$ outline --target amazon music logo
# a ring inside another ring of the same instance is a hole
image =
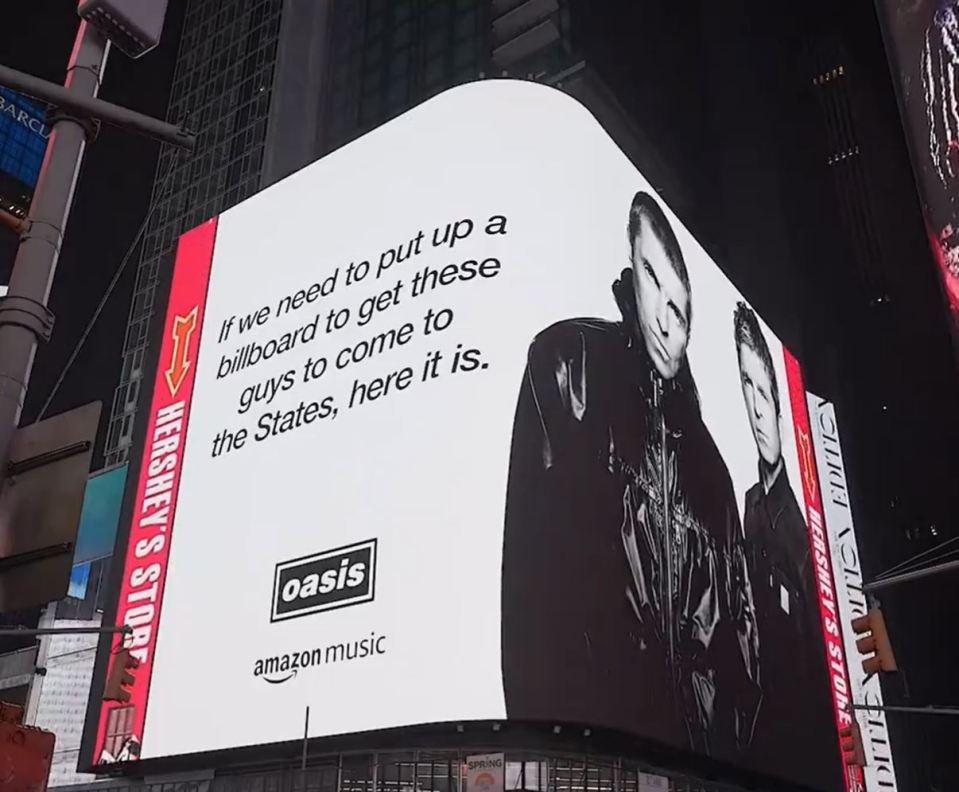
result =
[[[374,597],[375,570],[377,539],[365,541],[276,564],[275,570],[271,619],[274,622],[372,601]]]

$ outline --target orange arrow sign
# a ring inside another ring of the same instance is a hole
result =
[[[191,364],[188,358],[190,338],[196,327],[198,309],[196,305],[187,315],[175,315],[172,329],[173,347],[169,368],[165,372],[165,376],[171,396],[174,397],[186,376]]]
[[[800,430],[799,435],[800,453],[802,456],[802,471],[808,493],[814,498],[816,495],[817,487],[814,474],[814,458],[812,445],[810,436],[807,432]]]

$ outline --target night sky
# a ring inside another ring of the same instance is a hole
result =
[[[918,210],[888,74],[870,0],[845,0],[830,32],[860,68],[860,91],[875,114],[860,123],[875,132],[878,147],[889,146],[888,169],[871,174],[880,216],[912,228],[893,267],[918,269],[903,279],[912,289],[891,318],[875,318],[865,307],[850,332],[875,361],[876,383],[868,402],[854,406],[879,417],[869,431],[842,437],[852,478],[857,470],[887,468],[896,492],[883,492],[878,474],[861,475],[858,497],[878,519],[859,526],[860,536],[877,535],[870,568],[875,573],[938,541],[959,535],[959,463],[959,385],[937,299],[928,250],[922,246]],[[97,141],[87,149],[50,303],[57,320],[52,341],[39,349],[23,420],[33,420],[147,213],[160,144],[104,126]],[[721,172],[746,168],[758,152],[746,134],[773,136],[774,124],[764,108],[741,99],[745,79],[757,82],[756,92],[781,93],[798,70],[792,62],[758,75],[744,68],[736,81],[709,80],[702,63],[731,42],[706,34],[702,50],[687,48],[668,78],[658,65],[671,55],[673,37],[658,38],[662,50],[609,46],[610,69],[649,89],[637,109],[664,108],[657,116],[671,128],[669,155],[695,169],[706,190]],[[959,615],[959,572],[927,583],[908,584],[883,596],[904,674],[889,681],[887,703],[959,705],[959,683],[955,673],[957,642],[952,626]],[[135,252],[107,307],[48,411],[53,414],[97,398],[104,403],[97,451],[99,465],[112,399],[119,376],[123,339],[139,254]],[[0,63],[61,83],[77,25],[73,0],[9,0],[4,5]],[[113,50],[100,97],[158,117],[164,117],[185,2],[171,0],[164,40],[160,47],[136,62]],[[901,735],[899,765],[910,764],[927,785],[912,787],[900,780],[900,790],[959,789],[959,718],[903,715],[889,715],[893,735]],[[731,123],[706,135],[697,124],[672,118],[668,80],[702,80],[703,104],[728,102],[713,114],[727,113]],[[769,4],[733,3],[751,31],[777,57],[786,58],[777,36],[792,37],[793,51],[816,49],[799,40],[809,33],[780,20]],[[785,110],[780,121],[783,138],[781,166],[798,172],[816,162],[817,153],[803,150],[792,116]],[[747,296],[765,312],[784,315],[794,297],[780,286],[778,272],[769,272]],[[703,218],[686,218],[718,260],[726,260],[722,245],[736,243],[730,222],[712,227],[711,206]],[[593,22],[594,34],[620,40],[650,24],[648,15],[638,14],[634,24]],[[7,276],[16,241],[10,231],[0,226],[0,275]],[[856,299],[854,277],[846,277],[849,301],[822,302],[822,319]],[[658,26],[675,25],[674,37],[686,23],[666,3]],[[830,207],[799,206],[809,224]],[[645,80],[651,66],[642,62],[639,51],[657,63],[657,81]],[[797,104],[796,118],[813,118],[817,109]],[[735,126],[729,106],[752,118]],[[780,96],[783,105],[808,101],[797,95]],[[820,258],[840,263],[843,256],[833,251]],[[833,10],[837,1],[804,4]],[[739,197],[762,205],[765,194]],[[914,366],[905,375],[903,360]],[[940,771],[924,774],[930,764]]]

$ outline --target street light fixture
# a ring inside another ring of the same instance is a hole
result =
[[[101,30],[118,48],[131,58],[137,58],[156,47],[160,40],[167,7],[167,0],[78,0],[78,15]]]

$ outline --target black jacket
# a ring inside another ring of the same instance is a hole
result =
[[[613,288],[625,319],[621,324],[587,318],[561,322],[540,333],[531,344],[514,425],[507,498],[502,591],[502,654],[507,710],[510,718],[567,721],[614,727],[722,756],[732,755],[749,740],[757,703],[755,629],[738,515],[729,473],[700,415],[697,393],[687,363],[671,381],[662,381],[640,342],[628,269]]]
[[[783,467],[767,493],[760,481],[746,493],[744,521],[748,563],[757,618],[760,652],[760,682],[762,697],[752,748],[757,768],[795,778],[824,789],[841,788],[841,769],[815,581],[806,523]]]

